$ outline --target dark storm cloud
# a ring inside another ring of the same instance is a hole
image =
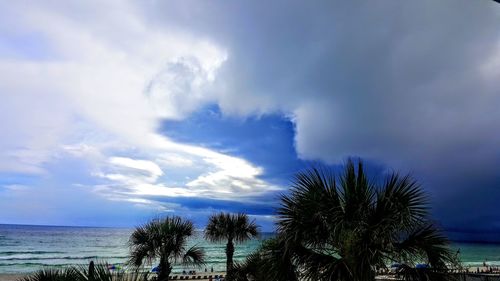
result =
[[[157,27],[175,25],[217,42],[228,49],[228,58],[217,77],[220,88],[214,91],[213,98],[226,114],[246,115],[277,112],[288,115],[296,124],[296,151],[303,159],[318,159],[335,164],[348,155],[356,155],[382,162],[393,168],[412,172],[432,194],[435,215],[446,225],[465,224],[486,217],[491,226],[500,229],[500,215],[494,215],[500,195],[500,89],[500,7],[492,1],[329,1],[310,3],[294,1],[210,2],[203,3],[186,1],[148,7],[144,11]]]

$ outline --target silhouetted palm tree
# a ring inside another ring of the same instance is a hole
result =
[[[184,220],[179,217],[166,217],[166,218],[153,220],[143,226],[137,227],[131,236],[129,241],[131,252],[131,256],[130,263],[138,267],[146,263],[151,264],[155,259],[159,259],[158,272],[158,277],[159,281],[168,280],[173,264],[180,263],[187,266],[192,265],[198,266],[202,264],[204,259],[204,253],[202,249],[195,246],[188,249],[186,247],[188,237],[193,234],[194,227],[192,222]]]
[[[312,169],[299,173],[296,177],[290,194],[282,196],[281,205],[278,211],[278,232],[288,252],[293,253],[293,260],[300,268],[301,278],[308,280],[324,280],[363,281],[374,280],[376,268],[385,268],[388,263],[400,263],[412,268],[418,263],[427,263],[431,269],[422,271],[418,274],[436,274],[445,269],[453,255],[447,247],[448,241],[429,221],[427,198],[417,183],[409,176],[401,176],[396,173],[387,176],[383,183],[372,182],[367,178],[360,160],[356,168],[352,160],[347,161],[343,175],[336,177],[332,172],[316,169]],[[409,270],[403,272],[405,277],[413,276]]]
[[[258,227],[254,221],[250,221],[247,215],[240,213],[236,214],[220,213],[219,214],[215,214],[210,217],[204,233],[206,239],[213,242],[217,242],[228,241],[225,248],[227,261],[226,262],[227,280],[232,280],[233,259],[234,251],[234,243],[240,243],[258,236]]]
[[[249,276],[250,278],[256,281],[298,281],[297,268],[293,261],[293,257],[290,252],[287,252],[284,241],[279,237],[266,240],[255,252],[247,256],[244,262],[235,263],[234,270],[235,281],[247,281]]]
[[[51,268],[46,268],[37,271],[31,274],[20,279],[20,281],[70,281],[81,280],[78,271],[74,268],[61,269]]]
[[[137,271],[132,272],[124,270],[111,270],[109,264],[105,262],[100,262],[95,264],[91,261],[88,267],[82,266],[74,269],[79,273],[79,278],[73,281],[149,281],[149,272],[145,272],[141,273]]]

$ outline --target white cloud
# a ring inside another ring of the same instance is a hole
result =
[[[135,174],[142,177],[143,176],[146,180],[154,182],[161,176],[163,175],[162,169],[155,163],[151,161],[147,160],[137,160],[124,157],[112,157],[109,162],[113,165],[116,170],[133,174]]]
[[[200,147],[177,143],[155,132],[161,119],[181,119],[200,106],[213,101],[213,87],[220,68],[228,58],[228,51],[209,38],[201,38],[173,25],[160,30],[150,26],[137,6],[122,1],[103,3],[99,2],[71,3],[66,6],[30,2],[30,9],[24,10],[24,3],[4,3],[1,15],[14,14],[20,17],[2,17],[3,25],[16,26],[16,30],[0,30],[16,36],[30,38],[36,33],[37,41],[33,47],[43,53],[36,56],[29,50],[21,51],[14,41],[8,47],[19,53],[14,58],[9,51],[0,55],[0,92],[2,96],[0,119],[13,121],[0,123],[0,128],[5,137],[0,142],[0,166],[0,172],[41,173],[47,172],[56,175],[62,171],[46,171],[46,164],[70,155],[93,163],[89,173],[104,182],[97,184],[94,189],[108,198],[144,204],[152,203],[144,196],[205,196],[213,198],[242,197],[264,192],[272,186],[258,178],[264,171],[245,160]],[[188,170],[190,182],[165,183],[163,179],[181,170]],[[114,12],[100,13],[105,10]],[[92,8],[99,6],[99,11]]]
[[[394,1],[359,4],[337,1],[308,6],[302,2],[288,1],[285,10],[282,3],[242,2],[227,3],[197,2],[195,7],[187,1],[143,2],[137,5],[121,1],[60,3],[11,1],[0,4],[0,72],[0,119],[8,122],[0,122],[0,172],[46,173],[45,166],[63,150],[74,156],[91,157],[96,164],[94,173],[107,181],[96,187],[112,198],[143,200],[150,195],[173,196],[206,196],[216,198],[238,198],[262,193],[277,188],[259,178],[265,171],[246,160],[201,147],[174,142],[156,132],[160,118],[181,119],[202,106],[211,103],[217,103],[225,114],[248,116],[254,114],[279,113],[289,115],[296,127],[295,144],[300,158],[336,162],[349,154],[376,159],[395,167],[424,173],[435,186],[453,186],[457,176],[491,180],[497,178],[500,110],[498,69],[500,10],[494,1],[425,1]],[[127,164],[137,165],[138,159],[142,169],[118,168],[109,159],[114,157],[129,158]],[[173,174],[179,174],[182,180],[162,181]],[[449,167],[445,172],[433,173],[442,167]],[[469,183],[460,187],[465,190],[475,185]],[[146,172],[148,176],[138,175],[137,170]]]
[[[454,202],[467,199],[477,185],[495,189],[499,185],[498,175],[500,134],[498,128],[500,98],[498,73],[500,10],[495,1],[392,1],[359,3],[338,1],[321,2],[310,5],[295,1],[264,3],[260,1],[228,3],[200,2],[194,10],[189,2],[150,3],[143,9],[155,26],[162,27],[177,23],[184,28],[212,38],[231,53],[220,69],[214,83],[217,87],[213,98],[225,114],[244,116],[259,114],[278,113],[290,116],[294,123],[296,151],[301,158],[336,163],[348,156],[354,155],[384,163],[395,169],[414,172],[422,181],[436,202]],[[477,218],[480,212],[485,218],[494,208],[486,210],[478,203],[467,206]],[[217,175],[206,174],[203,180],[210,182],[217,180]],[[456,205],[455,215],[460,222],[462,205]],[[438,204],[435,209],[453,209],[450,204]],[[494,192],[491,201],[500,199],[500,193]]]

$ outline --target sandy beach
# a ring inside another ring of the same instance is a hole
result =
[[[26,275],[22,274],[0,274],[0,281],[14,281],[18,280]]]
[[[171,277],[177,276],[176,280],[181,280],[180,278],[182,275],[184,280],[209,280],[209,276],[211,276],[213,281],[214,280],[216,275],[220,276],[224,276],[227,274],[224,272],[199,272],[196,274],[192,275],[172,274]],[[27,275],[25,274],[0,274],[0,281],[16,281],[25,276]],[[185,278],[189,276],[189,279]],[[197,276],[194,278],[192,277]],[[197,278],[200,277],[199,279]]]

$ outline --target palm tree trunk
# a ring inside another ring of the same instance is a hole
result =
[[[162,258],[161,257],[160,262],[158,269],[158,281],[165,281],[169,280],[169,276],[171,272],[172,268],[170,264],[166,259]]]
[[[226,265],[226,269],[227,273],[225,274],[229,275],[227,279],[230,281],[232,277],[233,264],[234,246],[232,239],[229,239],[227,244],[226,247],[226,258],[227,256]]]

